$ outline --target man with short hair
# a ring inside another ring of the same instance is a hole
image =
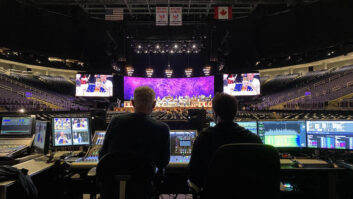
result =
[[[154,120],[150,116],[156,104],[155,97],[155,92],[149,87],[142,86],[135,89],[134,94],[134,98],[132,101],[134,108],[134,113],[118,116],[113,118],[108,127],[106,133],[103,145],[99,153],[99,160],[106,154],[112,152],[124,152],[137,155],[144,158],[151,165],[145,170],[154,171],[157,169],[162,170],[168,165],[170,157],[170,142],[169,127],[164,123]],[[152,187],[151,183],[145,183],[142,188],[142,190],[136,190],[134,194],[139,194],[139,198],[150,198],[152,191]],[[150,176],[154,178],[154,173]],[[144,179],[148,180],[152,181],[152,179]]]
[[[203,187],[205,174],[212,157],[213,153],[221,146],[225,144],[238,143],[262,143],[261,139],[256,135],[245,129],[241,127],[234,122],[234,119],[236,115],[238,106],[235,97],[223,93],[219,93],[215,95],[212,101],[214,120],[217,126],[208,128],[202,132],[196,139],[193,146],[191,157],[189,165],[189,178],[191,182],[195,184],[199,187]]]

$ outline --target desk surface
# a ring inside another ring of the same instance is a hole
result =
[[[21,169],[23,168],[28,170],[28,174],[29,176],[33,176],[46,170],[53,166],[54,165],[53,161],[52,163],[48,163],[45,161],[41,160],[37,160],[38,158],[37,158],[15,165],[12,166],[19,169]],[[13,184],[14,184],[15,181],[3,181],[5,182],[0,182],[0,188],[5,187],[7,187]],[[40,158],[42,157],[38,157]]]

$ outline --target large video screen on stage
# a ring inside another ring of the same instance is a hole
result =
[[[109,97],[113,96],[113,76],[111,75],[95,74],[94,75],[90,74],[76,74],[76,96],[91,97]]]
[[[244,96],[259,95],[260,93],[260,77],[259,73],[247,73],[245,74],[224,74],[223,77],[223,92],[229,94],[233,96]]]
[[[156,98],[162,99],[162,98],[170,96],[174,98],[189,97],[189,98],[202,96],[209,97],[213,97],[214,93],[214,77],[212,76],[203,77],[185,78],[152,78],[130,77],[125,76],[124,79],[124,98],[127,100],[131,100],[133,97],[134,89],[140,86],[146,86],[150,87],[154,90],[156,94]]]

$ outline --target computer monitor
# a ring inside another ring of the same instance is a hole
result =
[[[90,136],[89,123],[89,119],[87,118],[72,118],[72,131],[73,145],[89,145],[91,137]]]
[[[197,135],[197,130],[170,130],[170,142],[171,152],[170,163],[188,163],[190,160],[191,155],[192,147]]]
[[[35,127],[35,137],[33,143],[33,147],[40,152],[46,153],[47,149],[47,142],[48,138],[47,133],[47,122],[45,121],[38,121],[37,119]]]
[[[283,148],[292,147],[306,147],[306,121],[258,121],[258,134],[262,140],[264,144],[268,144],[277,147],[285,147]]]
[[[257,122],[255,121],[243,121],[241,122],[234,122],[236,123],[240,126],[246,129],[255,134],[257,134]],[[210,127],[214,127],[216,125],[215,122],[210,122]]]
[[[52,129],[53,137],[53,146],[57,147],[58,146],[72,146],[89,145],[90,143],[90,136],[89,119],[87,118],[71,118],[67,117],[69,118],[53,118],[52,121],[53,131]]]
[[[12,135],[21,136],[30,136],[32,133],[33,123],[34,119],[30,117],[3,117],[2,120],[1,131],[1,135],[12,136]]]
[[[353,150],[353,121],[307,121],[307,134],[308,146],[309,148],[332,149],[344,149]]]

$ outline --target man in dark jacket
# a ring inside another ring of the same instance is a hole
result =
[[[235,98],[227,94],[216,94],[212,101],[213,105],[213,109],[214,119],[217,126],[208,128],[202,132],[196,139],[193,146],[190,163],[189,164],[189,178],[191,182],[195,184],[199,187],[203,187],[205,174],[212,157],[213,153],[221,146],[225,144],[236,143],[262,143],[261,139],[256,135],[245,129],[236,124],[234,121],[237,111],[237,102]]]
[[[100,160],[105,154],[112,152],[119,152],[136,155],[147,161],[150,168],[145,168],[146,170],[153,171],[157,169],[162,170],[168,165],[170,157],[170,142],[169,127],[164,123],[152,119],[149,115],[151,114],[156,103],[155,98],[155,93],[150,87],[137,87],[134,92],[134,100],[131,100],[135,110],[134,113],[118,116],[113,118],[108,127],[105,137],[103,145],[99,153]],[[151,190],[145,189],[139,191],[148,198],[151,193]],[[144,190],[150,193],[143,194]],[[135,193],[140,193],[137,189]]]

